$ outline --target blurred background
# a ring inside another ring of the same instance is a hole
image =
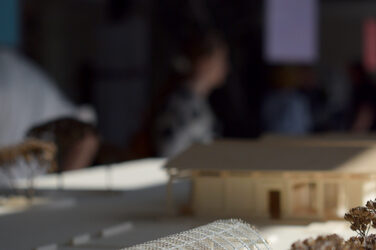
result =
[[[70,147],[79,141],[91,149],[87,161],[78,166],[113,162],[160,155],[170,156],[194,142],[205,142],[217,137],[254,138],[266,133],[301,135],[327,131],[372,132],[376,127],[376,2],[364,0],[267,0],[261,1],[191,0],[2,0],[0,4],[0,91],[0,122],[0,134],[11,136],[9,128],[25,124],[13,138],[4,139],[0,136],[0,145],[12,144],[34,126],[69,116],[90,125],[94,139],[85,140],[86,132],[72,143],[66,143]],[[48,95],[51,99],[32,110],[33,102],[26,102],[28,98],[40,100]],[[200,97],[199,102],[193,97],[186,98],[178,89],[182,86]],[[39,117],[42,107],[51,107],[50,115]],[[56,96],[42,90],[53,86]],[[19,86],[12,93],[8,85]],[[197,125],[188,125],[199,116]],[[68,127],[79,127],[68,122]],[[33,131],[40,139],[41,133]],[[208,85],[200,84],[207,79]],[[199,104],[202,98],[206,105]],[[52,104],[60,98],[60,103]]]

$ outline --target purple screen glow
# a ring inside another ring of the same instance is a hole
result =
[[[270,63],[313,63],[317,58],[317,19],[318,13],[317,9],[318,0],[266,0],[265,40],[264,49],[265,47],[264,56],[265,60]]]

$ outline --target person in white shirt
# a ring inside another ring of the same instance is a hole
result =
[[[14,50],[6,48],[0,48],[0,148],[8,147],[13,145],[22,143],[26,139],[31,139],[27,132],[34,127],[41,127],[46,126],[54,121],[64,120],[64,118],[70,118],[73,122],[68,123],[69,128],[64,128],[72,134],[77,133],[76,128],[73,124],[79,123],[79,119],[89,121],[83,117],[82,109],[78,109],[60,93],[58,89],[55,85],[36,65],[29,61]],[[99,146],[99,136],[95,133],[90,131],[71,141],[70,145],[65,145],[64,155],[58,154],[59,171],[73,170],[86,167],[92,164]],[[11,178],[24,178],[28,173],[18,166],[14,166],[13,169],[17,174]],[[39,139],[54,143],[59,147],[55,137],[59,136],[54,134],[51,138],[47,139],[40,137],[30,137],[33,139]],[[0,167],[0,176],[4,169]],[[6,182],[0,180],[0,186]],[[58,152],[63,150],[58,148]]]
[[[34,125],[60,117],[70,116],[74,116],[75,112],[75,108],[58,90],[50,79],[34,64],[26,59],[15,51],[7,48],[0,48],[0,147],[15,144],[22,141],[27,130]]]

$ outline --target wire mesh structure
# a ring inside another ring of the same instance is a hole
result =
[[[165,250],[178,249],[243,249],[257,250],[271,249],[268,243],[260,235],[254,227],[240,220],[232,219],[228,220],[221,220],[187,231],[148,242],[128,248],[124,248],[123,250],[141,250],[161,249]]]

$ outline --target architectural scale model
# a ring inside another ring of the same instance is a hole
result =
[[[262,238],[255,228],[240,220],[220,220],[209,224],[180,233],[138,245],[129,248],[125,248],[122,250],[128,250],[161,249],[165,250],[174,249],[239,249],[256,250],[254,249],[264,250],[271,249],[267,242]]]
[[[172,204],[172,181],[177,178],[188,178],[192,179],[191,206],[196,216],[257,218],[322,220],[343,218],[344,214],[349,208],[359,206],[367,200],[376,197],[376,144],[370,141],[338,140],[325,140],[321,138],[315,139],[283,140],[279,137],[278,142],[271,139],[255,141],[234,141],[222,140],[206,145],[195,145],[171,160],[166,165],[170,178],[168,201]]]

